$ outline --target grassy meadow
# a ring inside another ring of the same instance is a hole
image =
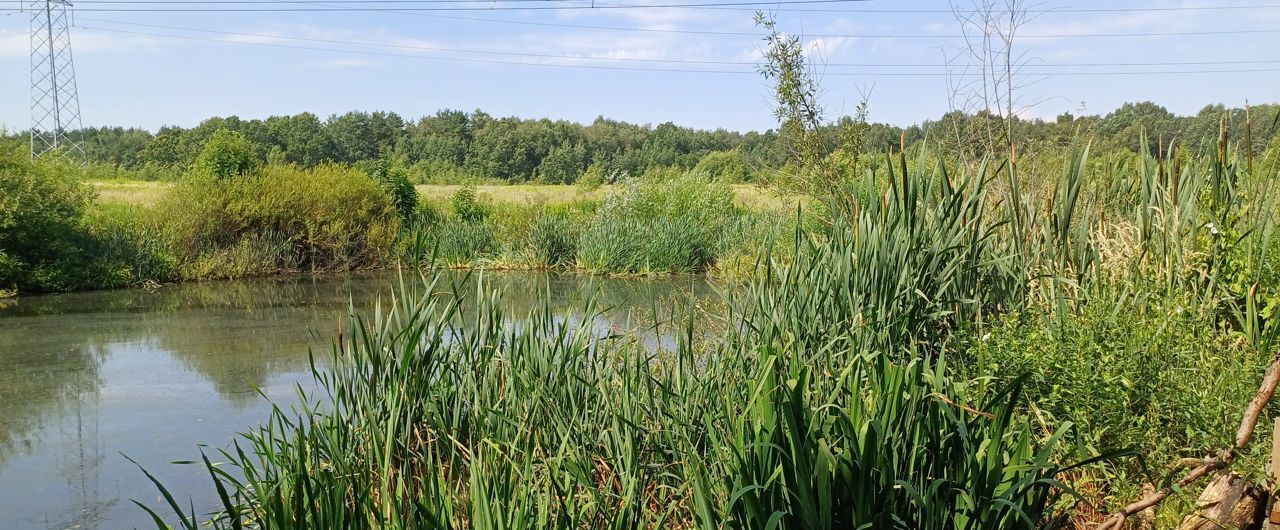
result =
[[[497,203],[535,203],[554,204],[578,201],[599,201],[606,197],[615,185],[602,185],[593,189],[587,189],[573,185],[543,184],[488,184],[473,186],[478,193]],[[172,183],[160,181],[120,180],[96,180],[91,182],[97,192],[97,201],[102,204],[112,205],[153,206],[172,187]],[[738,205],[747,208],[770,209],[779,210],[795,206],[799,199],[758,184],[730,184]],[[415,189],[423,200],[438,202],[448,201],[464,184],[416,184]]]

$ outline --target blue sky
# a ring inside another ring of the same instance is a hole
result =
[[[353,110],[390,110],[411,118],[448,108],[588,122],[600,115],[641,123],[673,122],[702,128],[767,129],[774,125],[767,82],[752,73],[761,43],[750,6],[727,9],[687,8],[377,12],[186,12],[92,11],[108,7],[156,7],[97,4],[79,1],[73,40],[84,124],[156,127],[167,124],[190,126],[213,114],[256,118],[309,111],[323,116]],[[1027,59],[1016,94],[1022,116],[1048,117],[1085,107],[1090,113],[1107,112],[1124,101],[1153,100],[1185,115],[1208,103],[1280,102],[1280,5],[1263,0],[1230,2],[1232,6],[1277,6],[1256,9],[1188,10],[1184,8],[1228,4],[1203,0],[1192,2],[1079,0],[1034,5],[1045,12],[1022,28],[1016,46]],[[822,66],[823,102],[833,115],[851,111],[864,93],[869,95],[870,119],[903,125],[938,116],[950,107],[944,55],[957,51],[960,24],[947,12],[882,12],[951,9],[945,1],[875,0],[860,2],[772,6],[782,29],[804,35],[812,58]],[[0,128],[23,129],[29,122],[27,14],[12,12],[13,2],[0,3]],[[1262,33],[1070,38],[1063,35],[1210,32],[1268,30]],[[600,0],[605,3],[716,3],[730,0]],[[1139,71],[1268,70],[1217,74],[1132,74]],[[534,4],[435,4],[469,8]],[[1069,75],[1065,72],[1121,72],[1133,75]],[[1070,66],[1083,63],[1127,63],[1123,66]],[[1086,11],[1113,8],[1162,9],[1141,11]],[[715,70],[731,74],[652,70]],[[211,7],[205,4],[169,5],[176,8]],[[1203,64],[1129,65],[1154,62]],[[381,44],[373,46],[323,41]]]

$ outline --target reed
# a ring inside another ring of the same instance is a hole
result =
[[[601,332],[591,303],[571,318],[557,317],[545,306],[526,315],[505,315],[497,292],[463,293],[440,283],[418,292],[404,286],[387,308],[351,313],[350,326],[331,352],[331,368],[314,370],[324,394],[289,412],[278,409],[264,427],[247,433],[234,449],[205,462],[224,502],[212,525],[222,528],[725,528],[1033,528],[1067,487],[1057,481],[1056,446],[1072,429],[1065,423],[1047,440],[1022,413],[1023,380],[997,388],[981,379],[958,381],[949,376],[944,346],[948,333],[990,307],[1017,297],[1008,268],[1000,264],[978,193],[982,175],[955,181],[914,173],[897,176],[883,203],[832,221],[830,237],[799,237],[785,261],[764,255],[747,287],[726,299],[722,315],[690,315],[678,322],[618,335]],[[674,347],[653,350],[634,338],[645,333],[667,336]],[[465,320],[457,309],[461,300],[476,301],[481,309]],[[199,521],[172,502],[180,523],[192,529]]]
[[[822,208],[824,222],[812,224],[800,213],[788,238],[771,227],[751,266],[713,312],[687,308],[683,318],[620,332],[600,325],[601,309],[591,302],[565,317],[544,306],[518,316],[502,310],[502,294],[483,287],[466,293],[437,279],[425,290],[402,286],[387,307],[351,310],[348,326],[314,373],[324,391],[243,436],[233,449],[203,460],[223,500],[211,523],[215,528],[846,528],[1039,528],[1077,516],[1073,485],[1090,485],[1092,501],[1132,490],[1143,477],[1140,461],[1115,461],[1102,471],[1091,464],[1126,449],[1155,452],[1171,446],[1150,439],[1211,444],[1229,398],[1197,415],[1173,411],[1187,400],[1154,384],[1234,390],[1254,384],[1261,352],[1274,348],[1280,285],[1273,233],[1275,194],[1224,149],[1204,157],[1093,159],[1087,145],[1077,145],[1046,173],[1026,174],[1001,163],[960,167],[900,156],[870,165]],[[599,206],[577,240],[577,263],[593,270],[626,272],[698,269],[737,246],[732,233],[755,225],[705,181],[679,181],[668,187],[626,189]],[[542,220],[529,235],[546,263],[568,256],[567,228]],[[1094,391],[1090,367],[1115,365],[1114,388]],[[204,524],[160,486],[180,526]],[[1194,344],[1160,327],[1169,322],[1193,326],[1206,337]],[[1129,448],[1088,446],[1112,433]],[[1187,346],[1168,359],[1151,348],[1162,344]],[[1142,411],[1159,411],[1167,424],[1144,424]],[[463,316],[463,302],[481,309]]]

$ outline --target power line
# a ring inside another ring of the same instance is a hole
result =
[[[1249,29],[1247,30],[1215,30],[1176,32],[1089,33],[1061,34],[1020,34],[1017,38],[1116,38],[1139,37],[1177,36],[1239,35],[1280,33],[1280,29]],[[649,31],[667,33],[723,36],[735,36],[764,37],[760,32],[734,31],[715,31],[660,29],[630,28],[623,27],[574,25],[545,23],[540,25],[548,25],[558,27],[570,27],[586,29],[629,31]],[[964,35],[952,34],[853,34],[807,33],[802,35],[807,38],[924,38],[931,39],[964,38]],[[803,0],[807,1],[827,1],[825,0]],[[330,8],[336,10],[343,10],[339,8]]]
[[[80,29],[166,38],[233,44],[350,54],[396,57],[424,60],[447,61],[473,63],[603,70],[740,75],[758,75],[756,71],[636,67],[512,61],[468,58],[431,56],[364,50],[351,50],[257,42],[238,41],[169,34],[80,26]],[[1059,72],[1050,73],[1026,72],[1020,75],[1035,77],[1135,75],[1174,75],[1279,72],[1280,68],[1258,68],[1252,69],[1167,70],[1157,71],[1129,71]],[[870,77],[894,76],[917,77],[950,76],[959,77],[978,74],[956,74],[925,72],[835,72],[822,74],[828,76],[847,76]]]
[[[438,7],[401,7],[391,8],[348,6],[322,7],[273,7],[255,8],[217,7],[209,8],[187,7],[178,8],[158,7],[102,7],[77,8],[78,11],[87,12],[306,12],[387,11],[510,11],[581,10],[679,8],[721,7],[730,6],[770,6],[806,4],[839,4],[872,1],[867,0],[740,0],[730,2],[700,3],[628,4],[592,5],[588,4],[572,5],[516,6],[462,7],[458,6]],[[299,2],[303,4],[315,5],[315,2]],[[252,2],[250,3],[271,4],[274,2]]]
[[[80,29],[147,36],[231,44],[235,44],[303,50],[408,58],[427,60],[433,60],[491,64],[530,66],[542,66],[589,69],[646,71],[667,72],[733,74],[754,74],[754,72],[721,70],[669,69],[592,65],[584,65],[511,61],[418,55],[364,50],[335,49],[259,42],[250,42],[136,31],[82,26],[76,26]]]
[[[603,30],[719,36],[740,36],[761,37],[760,33],[744,31],[689,30],[572,24],[456,16],[422,13],[441,11],[478,11],[661,8],[708,6],[756,5],[778,5],[830,3],[865,2],[871,0],[782,0],[768,1],[754,0],[722,3],[614,4],[595,3],[588,5],[523,7],[517,6],[467,7],[414,7],[374,8],[343,5],[354,1],[372,4],[391,2],[428,3],[487,2],[491,0],[341,0],[323,3],[312,0],[149,0],[155,3],[211,3],[294,4],[312,6],[296,8],[77,8],[85,12],[344,12],[384,12],[440,18],[551,27]],[[1061,34],[1022,34],[1018,38],[1041,39],[1080,38],[1117,38],[1265,34],[1280,33],[1280,29],[1234,29],[1172,32],[1087,33]],[[847,34],[818,33],[803,35],[809,38],[901,38],[924,39],[959,39],[967,36],[954,34]],[[1213,7],[1201,6],[1184,8],[1149,8],[1154,9],[1240,9],[1254,6],[1225,6]],[[544,3],[555,1],[584,1],[580,0],[492,0]],[[129,0],[100,0],[100,2],[126,2]],[[1279,4],[1258,7],[1280,7]]]
[[[1028,9],[1019,11],[1030,14],[1067,14],[1112,13],[1169,12],[1222,11],[1272,9],[1280,8],[1280,4],[1262,4],[1258,5],[1191,6],[1169,7],[1066,8]],[[858,8],[837,9],[827,8],[788,8],[788,12],[856,13],[863,14],[968,14],[979,13],[975,10],[928,9]],[[744,10],[736,7],[719,7],[709,6],[701,9],[720,10]]]
[[[1227,11],[1269,9],[1280,8],[1280,4],[1253,5],[1178,6],[1170,7],[1056,8],[1019,10],[1024,13],[1038,14],[1149,12]],[[667,7],[659,4],[648,4],[597,2],[586,0],[336,0],[328,3],[347,6],[377,4],[448,4],[485,3],[489,4],[504,3],[554,3],[559,2],[585,4],[584,8],[599,8],[603,7],[628,8]],[[81,0],[78,5],[117,4],[163,5],[234,4],[242,5],[303,4],[319,4],[313,0]],[[905,14],[947,14],[976,12],[971,10],[933,9],[851,8],[838,10],[818,9],[809,11],[830,12]],[[812,1],[741,2],[690,4],[678,7],[714,9],[731,8],[738,4],[763,5],[827,3],[864,2],[870,0],[838,0]],[[0,3],[21,3],[27,0],[0,0]]]
[[[481,50],[453,48],[308,37],[261,33],[241,32],[166,25],[140,23],[83,17],[79,20],[94,22],[192,32],[334,44],[416,50],[436,52],[560,59],[618,62],[634,62],[747,66],[756,66],[756,62],[713,60],[632,58],[626,57],[596,57],[592,56],[495,50]],[[1221,64],[1280,64],[1280,59],[1272,60],[1261,60],[1140,62],[1048,63],[1035,63],[1027,66],[1058,68],[1099,67],[1203,66]],[[851,63],[829,62],[821,65],[831,67],[937,68],[944,67],[963,68],[977,65],[925,63]]]
[[[134,7],[76,8],[83,12],[243,12],[249,13],[264,12],[286,13],[291,12],[393,12],[410,14],[416,12],[502,11],[614,10],[621,9],[696,8],[717,8],[739,6],[768,6],[855,3],[867,2],[872,0],[783,0],[763,1],[759,0],[712,3],[618,4],[597,3],[573,5],[505,6],[469,7],[451,5],[444,7],[366,7],[347,5],[350,1],[329,5],[303,0],[278,0],[256,1],[228,0],[152,0],[155,4],[169,5],[183,2],[193,4],[199,2],[203,5],[236,3],[253,4],[302,5],[311,7],[276,7],[256,8],[221,7],[201,8],[186,7],[178,8]],[[1212,31],[1063,34],[1020,35],[1019,38],[1089,38],[1191,36],[1234,34],[1240,35],[1280,33],[1280,29],[1257,29],[1253,30],[1218,30]],[[845,34],[810,34],[809,37],[918,38],[964,38],[963,35],[874,34],[853,35]],[[757,34],[742,32],[724,32],[677,30],[667,30],[663,32],[744,36]],[[454,4],[458,1],[469,3],[482,0],[419,0]],[[546,3],[552,0],[496,0],[541,3]],[[399,0],[365,0],[370,4]],[[123,0],[103,0],[134,4],[142,3]],[[904,12],[926,12],[926,10],[900,10]],[[1221,8],[1242,8],[1247,6],[1225,6]],[[1110,12],[1123,11],[1117,8]],[[952,12],[937,10],[933,12]]]
[[[562,23],[455,15],[449,15],[398,10],[386,10],[381,12],[450,20],[457,20],[529,26],[635,32],[722,36],[762,36],[758,33],[726,31],[700,30],[687,30],[664,28],[650,28]],[[1280,3],[1254,6],[1197,6],[1181,8],[1136,8],[1090,9],[1078,10],[1066,9],[1054,11],[1060,13],[1085,12],[1140,12],[1145,10],[1158,11],[1190,10],[1239,9],[1263,9],[1280,8]],[[848,9],[844,10],[787,8],[787,12],[870,13],[922,13],[927,12],[944,13],[952,13],[951,11],[935,10],[870,10]],[[854,35],[804,35],[808,37],[857,37]],[[332,2],[323,2],[307,1],[306,3],[323,6],[338,6]],[[938,38],[961,38],[958,36],[942,36]],[[742,8],[721,8],[737,10]],[[856,35],[863,37],[871,37],[867,35]],[[714,9],[708,6],[704,9]],[[753,11],[757,9],[743,9]]]

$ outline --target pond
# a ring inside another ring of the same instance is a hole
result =
[[[135,499],[153,507],[163,507],[158,491],[126,456],[134,459],[168,486],[185,506],[190,499],[198,511],[212,509],[216,497],[202,468],[170,462],[199,459],[200,443],[216,462],[217,449],[228,448],[237,435],[267,419],[272,401],[286,407],[297,401],[297,391],[313,392],[308,350],[323,358],[349,305],[368,313],[379,299],[385,304],[400,283],[421,285],[418,276],[384,272],[338,277],[296,277],[162,286],[154,290],[120,290],[31,297],[8,301],[0,310],[0,529],[112,529],[154,526],[147,515],[130,501]],[[449,272],[439,280],[473,292],[478,278],[504,293],[502,303],[509,316],[520,316],[543,302],[565,318],[579,313],[589,297],[608,310],[600,325],[624,330],[653,320],[652,310],[715,296],[711,287],[700,277],[685,276],[643,280],[522,272],[473,274]]]

